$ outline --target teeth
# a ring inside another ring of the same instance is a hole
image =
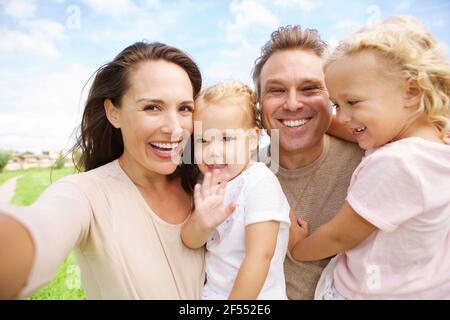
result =
[[[287,126],[288,127],[295,127],[302,126],[308,122],[310,120],[308,119],[303,119],[301,120],[284,120],[282,121],[283,125]]]
[[[159,148],[168,149],[174,149],[178,147],[179,143],[151,143],[151,145]]]
[[[367,127],[362,127],[354,129],[355,131],[359,133],[364,131],[366,128]]]

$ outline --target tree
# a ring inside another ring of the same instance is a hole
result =
[[[65,160],[66,160],[64,156],[63,158],[62,154],[55,162],[54,167],[55,169],[59,169],[63,168],[65,164]]]
[[[8,150],[0,150],[0,174],[6,166],[8,162],[11,158],[12,154],[12,152]]]

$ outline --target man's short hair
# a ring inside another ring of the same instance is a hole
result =
[[[317,29],[308,29],[302,30],[301,26],[297,25],[293,26],[287,25],[289,26],[281,27],[272,33],[270,39],[262,48],[260,57],[256,59],[252,75],[255,86],[255,90],[259,101],[261,100],[261,88],[260,77],[263,66],[267,61],[275,52],[284,50],[295,49],[300,49],[314,52],[318,56],[322,58],[327,48],[327,43],[321,39]]]

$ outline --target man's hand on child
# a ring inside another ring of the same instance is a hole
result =
[[[308,223],[304,220],[300,218],[296,218],[292,210],[291,209],[290,216],[291,224],[290,231],[288,248],[290,252],[292,250],[296,243],[304,239],[308,236],[309,230]]]
[[[199,224],[204,228],[209,230],[213,229],[227,219],[235,210],[235,204],[231,203],[226,208],[224,205],[224,197],[226,185],[227,184],[226,177],[221,181],[218,177],[218,170],[214,170],[213,173],[206,173],[202,184],[196,184],[194,190],[195,211],[194,213]]]
[[[309,226],[307,222],[300,217],[297,219],[297,223],[299,228],[299,238],[296,240],[302,240],[306,238],[309,234]]]

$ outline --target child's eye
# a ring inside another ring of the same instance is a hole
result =
[[[234,137],[226,136],[224,136],[223,139],[224,142],[228,142],[234,140]]]
[[[206,143],[206,140],[203,138],[198,138],[194,140],[196,141],[194,142],[198,143],[202,143],[202,144]]]
[[[339,104],[336,103],[331,106],[336,110],[338,110],[340,108]]]
[[[347,104],[351,106],[353,106],[360,102],[361,101],[350,100],[352,101],[347,101]]]

